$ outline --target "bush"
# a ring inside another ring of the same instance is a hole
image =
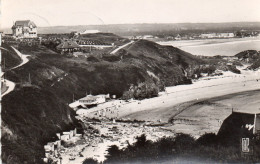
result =
[[[136,140],[135,146],[138,147],[142,147],[147,146],[145,145],[149,142],[148,141],[146,138],[145,134],[140,135],[142,136],[136,137],[137,142]]]
[[[229,65],[228,68],[228,70],[234,73],[240,74],[241,73],[240,70],[237,69],[236,66],[232,65]]]
[[[122,98],[126,100],[129,99],[133,98],[138,99],[150,98],[153,97],[158,96],[159,91],[159,87],[157,86],[155,85],[157,84],[147,82],[145,83],[139,83],[137,86],[131,85],[129,91],[125,91],[123,94]]]
[[[218,143],[218,139],[216,134],[212,133],[207,133],[201,136],[201,137],[197,139],[197,143],[200,145],[205,145],[203,146],[210,145],[217,145]]]
[[[84,160],[82,164],[98,164],[98,161],[95,160],[91,158],[88,158]]]
[[[195,143],[195,139],[191,136],[187,134],[184,134],[180,133],[182,134],[177,134],[177,136],[175,137],[174,144],[175,148],[176,146],[176,151],[180,153],[183,152],[191,151],[194,147],[196,142]]]
[[[119,149],[117,145],[113,145],[109,147],[107,151],[108,151],[108,155],[106,157],[110,160],[114,161],[115,160],[119,160],[118,156],[121,154]]]

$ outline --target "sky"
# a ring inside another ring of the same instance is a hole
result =
[[[241,22],[245,22],[249,21],[260,22],[260,0],[1,0],[1,14],[0,16],[1,28],[10,28],[16,20],[27,20],[29,19],[35,22],[37,26],[57,26],[76,25],[111,24],[142,23],[190,23]]]

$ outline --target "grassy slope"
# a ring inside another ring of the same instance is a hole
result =
[[[5,68],[8,69],[20,64],[21,63],[21,59],[20,58],[10,46],[4,43],[2,45],[3,49],[4,48],[8,50],[9,51],[3,50],[1,50],[2,54],[1,52],[1,65],[3,65],[4,64],[4,60],[5,60]]]
[[[46,80],[47,75],[45,70],[52,69],[53,71],[53,67],[43,64],[33,56],[30,62],[29,62],[22,67],[7,72],[7,78],[17,82],[22,82],[17,84],[15,90],[4,97],[3,98],[1,103],[2,107],[2,150],[2,158],[4,162],[14,163],[21,163],[26,161],[29,163],[40,163],[41,159],[44,155],[43,145],[50,141],[55,136],[55,132],[62,131],[66,129],[70,129],[74,127],[76,122],[74,117],[75,113],[68,107],[63,99],[56,94],[54,90],[50,90],[44,86],[46,84],[24,86],[25,82],[28,78],[28,73],[31,73],[32,76],[38,73],[36,68],[43,70],[43,74],[39,74],[37,77],[39,81],[43,80],[47,84],[48,80]],[[59,70],[55,72],[57,74],[61,72]]]
[[[43,145],[47,143],[47,141],[52,140],[52,137],[55,136],[55,132],[62,131],[62,129],[69,129],[73,127],[72,120],[74,113],[66,106],[64,102],[53,93],[46,90],[33,87],[22,87],[24,88],[19,88],[7,95],[2,99],[2,122],[5,130],[2,129],[2,158],[5,162],[11,155],[12,159],[11,163],[18,163],[27,161],[29,163],[39,163],[44,154]]]

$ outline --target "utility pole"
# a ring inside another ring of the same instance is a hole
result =
[[[4,57],[3,66],[3,71],[5,68],[5,59]]]
[[[256,118],[257,120],[256,112],[254,116],[254,121],[253,134],[257,133],[256,132]]]
[[[29,82],[28,80],[29,84],[31,84],[31,80],[30,73],[29,74],[29,80],[28,78]]]
[[[3,70],[5,70],[5,59],[4,57]],[[5,81],[6,77],[5,79],[6,75],[6,71],[3,76],[4,80],[5,83],[6,79]]]

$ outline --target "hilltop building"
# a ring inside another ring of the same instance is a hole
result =
[[[12,27],[13,36],[15,37],[24,38],[36,38],[37,36],[37,27],[34,22],[33,22],[29,20],[19,20],[21,21],[16,21]]]

